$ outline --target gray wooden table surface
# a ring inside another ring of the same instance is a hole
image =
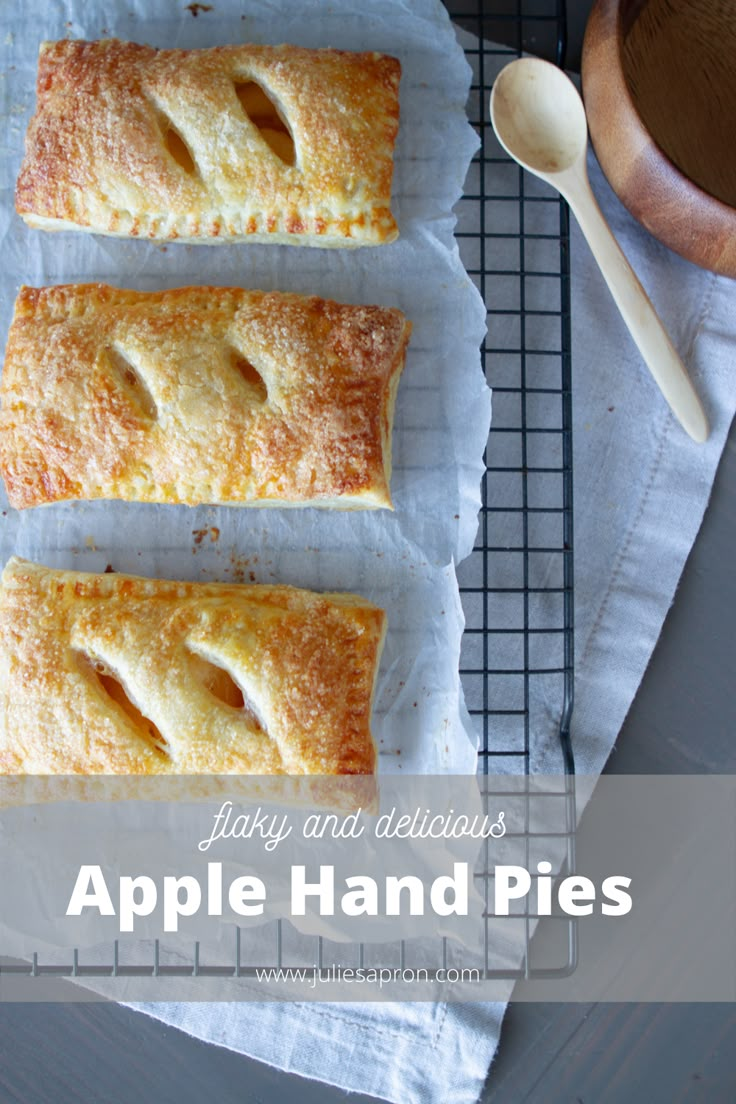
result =
[[[506,1017],[499,1052],[482,1098],[483,1104],[734,1104],[736,1100],[736,1011],[732,1005],[608,1005],[512,1004]],[[199,1104],[206,1099],[222,1104],[360,1104],[368,1099],[278,1072],[237,1054],[205,1044],[121,1007],[105,1004],[0,1004],[0,1104]],[[736,606],[736,579],[733,569],[736,533],[736,434],[731,432],[706,517],[651,664],[611,758],[608,771],[630,773],[735,772],[734,613]],[[575,61],[591,0],[569,0],[571,63]]]

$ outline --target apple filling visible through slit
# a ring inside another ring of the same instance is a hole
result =
[[[286,165],[294,166],[296,158],[295,145],[289,128],[280,111],[258,84],[252,81],[235,83],[235,90],[244,111],[259,130],[263,139],[273,151]]]

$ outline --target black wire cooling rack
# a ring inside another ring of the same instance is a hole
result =
[[[460,666],[467,707],[479,728],[479,774],[488,805],[508,792],[493,785],[499,773],[516,775],[523,807],[517,860],[531,871],[535,857],[553,853],[558,863],[574,870],[574,761],[569,728],[573,704],[573,533],[569,227],[567,206],[548,187],[523,173],[497,143],[487,114],[491,86],[501,67],[528,50],[564,64],[566,23],[565,0],[480,0],[476,3],[447,2],[473,72],[468,112],[481,141],[457,209],[459,251],[488,308],[488,335],[481,352],[494,398],[493,424],[486,453],[479,532],[473,553],[458,569],[466,625]],[[271,961],[249,961],[248,941],[239,928],[234,930],[233,963],[214,965],[202,962],[195,943],[191,963],[167,960],[154,941],[149,963],[127,963],[124,943],[114,943],[109,963],[81,964],[77,950],[68,964],[3,962],[2,975],[42,977],[188,976],[249,978],[265,967],[318,971],[336,965],[364,968],[412,968],[412,943],[337,945],[317,937],[302,937],[283,921],[275,921]],[[544,940],[546,961],[535,962],[530,938],[537,915],[528,905],[501,922],[512,928],[518,966],[496,956],[497,919],[490,914],[494,858],[488,845],[475,879],[486,900],[485,941],[474,965],[484,980],[559,977],[574,971],[577,951],[575,920],[555,917],[562,938]],[[430,978],[453,961],[452,947],[441,938]],[[546,803],[541,821],[534,811],[539,802]],[[556,780],[536,780],[541,770]]]
[[[479,531],[473,555],[458,569],[466,623],[460,669],[468,707],[480,727],[479,772],[488,778],[488,800],[494,797],[492,777],[496,772],[522,774],[529,780],[524,817],[524,865],[532,871],[531,859],[556,837],[556,852],[570,871],[574,868],[574,760],[570,737],[574,677],[572,432],[569,219],[567,206],[549,187],[529,176],[510,159],[496,139],[489,119],[489,92],[500,69],[527,51],[564,65],[566,44],[565,0],[496,0],[463,6],[448,4],[453,18],[463,29],[466,55],[473,71],[468,114],[482,141],[458,208],[457,236],[462,257],[486,304],[489,330],[483,349],[486,374],[494,396],[493,422],[487,450]],[[487,906],[483,971],[487,979],[562,976],[574,970],[577,955],[576,926],[569,918],[558,918],[561,940],[544,943],[547,955],[554,946],[555,961],[533,962],[530,939],[535,913],[527,907],[508,921],[519,926],[524,954],[518,969],[494,969],[490,910]],[[488,907],[493,885],[493,858],[488,847],[479,877]],[[540,771],[563,779],[553,790],[535,787],[531,778]],[[535,831],[535,806],[547,802],[542,830]]]
[[[509,158],[494,136],[488,114],[489,91],[497,73],[530,45],[564,63],[565,37],[565,0],[516,0],[505,5],[478,2],[476,13],[452,13],[462,27],[473,29],[478,42],[465,47],[473,72],[469,116],[482,141],[458,209],[457,237],[463,259],[488,308],[488,334],[483,349],[487,378],[494,395],[494,418],[487,450],[479,532],[474,553],[459,571],[467,622],[462,673],[467,702],[481,725],[480,769],[486,774],[497,769],[533,771],[535,681],[545,679],[547,701],[559,697],[559,770],[574,773],[569,731],[573,694],[572,433],[570,362],[569,224],[567,207],[550,188],[528,176]],[[513,45],[498,45],[488,41],[491,31]],[[509,662],[493,662],[498,654],[509,657]],[[549,691],[550,680],[556,676],[557,686]]]

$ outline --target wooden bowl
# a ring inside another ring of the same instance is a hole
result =
[[[721,274],[736,277],[736,0],[598,0],[590,15],[583,47],[582,84],[592,143],[606,177],[625,206],[654,236],[689,260]]]

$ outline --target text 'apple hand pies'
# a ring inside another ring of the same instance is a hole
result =
[[[118,499],[156,503],[304,506],[309,505],[345,509],[390,508],[391,440],[395,398],[411,327],[399,309],[344,305],[314,297],[200,286],[146,294],[94,284],[21,289],[9,335],[0,391],[0,466],[11,505],[20,508],[72,499]]]
[[[37,109],[27,132],[26,152],[16,188],[16,210],[33,228],[83,230],[118,236],[194,242],[243,241],[334,247],[377,245],[393,241],[399,234],[390,207],[394,146],[399,124],[400,61],[386,55],[289,46],[237,45],[197,50],[162,50],[112,39],[92,42],[65,40],[41,44],[37,86]]]
[[[13,557],[6,566],[0,586],[0,774],[279,774],[312,775],[372,774],[377,758],[370,725],[373,692],[386,625],[385,612],[353,594],[319,594],[290,587],[160,581],[113,573],[95,574],[50,569]]]

